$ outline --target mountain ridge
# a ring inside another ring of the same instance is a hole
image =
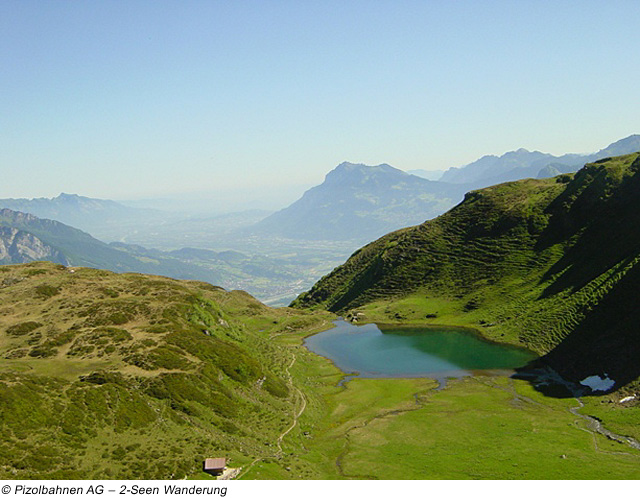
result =
[[[112,200],[92,198],[75,194],[62,193],[54,198],[12,198],[0,199],[0,207],[24,213],[28,213],[40,218],[54,220],[99,236],[99,239],[109,240],[109,236],[117,232],[119,227],[134,225],[143,227],[153,225],[170,219],[173,215],[158,210],[142,208],[132,208]]]
[[[486,155],[471,163],[460,167],[453,167],[444,172],[440,180],[446,182],[471,184],[476,189],[496,184],[530,177],[534,178],[539,177],[547,166],[552,165],[562,173],[574,172],[584,165],[607,157],[618,156],[640,151],[640,135],[634,134],[619,140],[592,154],[581,154],[569,153],[558,156],[538,151],[529,151],[524,148],[507,152],[500,156],[494,155]]]

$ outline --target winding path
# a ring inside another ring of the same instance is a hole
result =
[[[296,412],[294,408],[294,416],[292,424],[284,431],[280,435],[277,440],[278,453],[270,456],[259,457],[253,460],[248,466],[239,468],[239,472],[234,478],[238,479],[245,475],[256,463],[267,458],[278,458],[282,456],[283,451],[282,446],[282,442],[285,436],[295,428],[298,423],[298,420],[305,410],[307,405],[307,401],[303,392],[293,384],[293,378],[290,372],[290,370],[297,360],[296,354],[292,352],[292,360],[285,370],[287,377],[287,383],[290,389],[291,389],[297,394],[296,401],[301,400],[302,404],[301,408]]]
[[[292,360],[289,366],[285,369],[288,377],[288,385],[297,392],[298,396],[302,402],[302,406],[298,412],[294,412],[294,418],[291,426],[280,435],[277,441],[277,445],[281,454],[283,452],[282,447],[282,442],[284,438],[290,431],[294,429],[298,422],[299,417],[300,417],[306,408],[307,402],[306,398],[301,390],[293,384],[293,380],[290,372],[290,368],[296,363],[297,357],[295,353],[293,353]]]

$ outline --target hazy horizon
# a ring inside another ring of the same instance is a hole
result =
[[[373,165],[387,163],[402,170],[441,170],[462,166],[488,154],[499,155],[519,147],[554,154],[593,152],[637,131],[638,102],[635,87],[640,71],[635,55],[640,39],[635,23],[640,5],[632,1],[515,3],[509,2],[293,2],[94,2],[88,3],[23,1],[0,4],[0,61],[4,69],[0,97],[0,163],[3,174],[0,198],[52,197],[64,192],[105,199],[126,200],[208,196],[228,197],[231,204],[242,194],[267,208],[284,205],[323,180],[326,173],[344,160]]]
[[[255,210],[274,211],[280,210],[297,200],[308,190],[322,183],[327,173],[338,165],[336,164],[328,169],[323,176],[314,182],[273,185],[266,190],[261,186],[242,185],[220,190],[212,189],[195,189],[191,191],[160,192],[155,196],[151,195],[133,196],[91,196],[85,192],[72,192],[63,190],[58,192],[43,195],[7,196],[5,198],[17,198],[32,199],[41,198],[52,199],[64,194],[75,195],[98,199],[105,199],[112,200],[127,206],[179,212],[193,216],[214,216],[220,214]],[[437,180],[446,169],[435,170],[417,169],[429,172],[438,172],[438,177],[431,180]],[[517,148],[501,153],[487,153],[475,159],[488,155],[500,156]],[[597,152],[593,150],[576,154],[586,154]],[[411,174],[410,170],[398,169],[404,171]],[[467,164],[452,166],[463,167]],[[346,162],[358,164],[363,162],[350,162]],[[381,162],[377,165],[387,162]]]

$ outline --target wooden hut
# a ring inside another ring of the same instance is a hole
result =
[[[226,467],[226,458],[205,458],[203,465],[203,471],[212,475],[216,476],[222,474],[222,473]]]

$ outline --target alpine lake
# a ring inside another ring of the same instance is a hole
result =
[[[534,353],[517,347],[487,341],[471,330],[451,327],[425,327],[369,324],[357,326],[343,320],[336,320],[333,328],[306,338],[304,344],[311,351],[329,359],[339,368],[350,375],[345,381],[356,376],[364,378],[431,378],[443,381],[451,376],[455,378],[480,373],[504,373],[526,364],[537,357]]]

